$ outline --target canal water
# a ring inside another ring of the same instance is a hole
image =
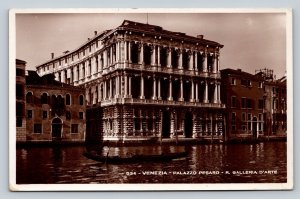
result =
[[[102,153],[106,154],[109,149],[109,155],[140,154],[151,154],[161,152],[171,152],[187,150],[189,153],[187,157],[173,160],[168,162],[146,162],[131,164],[111,165],[98,162],[88,159],[82,155],[86,150],[85,146],[63,147],[43,147],[17,148],[17,184],[74,183],[177,183],[281,183],[287,181],[287,151],[286,142],[263,142],[265,143],[245,144],[215,144],[183,146],[144,146],[134,147],[108,148]]]

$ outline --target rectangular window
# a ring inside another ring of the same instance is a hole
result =
[[[248,115],[247,120],[250,121],[251,121],[251,114],[249,112]]]
[[[252,100],[251,99],[247,99],[247,108],[251,109],[252,107]]]
[[[241,81],[241,85],[246,86],[251,86],[252,85],[251,80],[242,79]]]
[[[48,115],[47,111],[43,111],[43,117],[42,115],[43,119],[47,119]]]
[[[67,56],[65,59],[65,63],[67,63]]]
[[[73,134],[77,134],[78,132],[78,124],[72,124],[71,127],[71,133]]]
[[[241,81],[241,85],[246,86],[247,86],[247,80],[243,79]]]
[[[248,122],[248,130],[251,131],[252,130],[251,127],[251,122]]]
[[[236,113],[234,111],[232,114],[232,121],[235,122],[236,120]]]
[[[34,133],[39,134],[43,133],[42,132],[42,124],[34,124]]]
[[[242,114],[242,121],[246,121],[246,113],[244,111]]]
[[[258,82],[258,88],[263,88],[263,83],[262,82]]]
[[[24,86],[21,84],[16,84],[16,98],[19,99],[23,99],[24,97]]]
[[[27,118],[31,119],[33,114],[32,110],[27,110]]]
[[[16,76],[24,76],[25,75],[25,71],[22,69],[17,68],[16,71]]]
[[[243,124],[242,127],[242,131],[246,131],[247,130],[246,125],[247,124]]]
[[[82,119],[84,118],[84,116],[83,112],[79,112],[79,118]]]
[[[22,117],[17,117],[16,120],[16,127],[22,127]]]
[[[259,114],[259,121],[262,121],[263,120],[262,115],[263,114]]]
[[[236,79],[235,78],[231,78],[231,85],[236,85]]]
[[[241,98],[242,102],[242,108],[246,108],[246,98],[244,97]]]
[[[231,107],[235,108],[236,106],[236,96],[232,96],[231,99]]]

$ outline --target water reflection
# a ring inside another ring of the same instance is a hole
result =
[[[162,152],[176,152],[189,150],[189,157],[177,159],[169,162],[144,162],[136,164],[109,165],[100,163],[86,158],[82,155],[85,150],[92,150],[89,148],[81,147],[27,148],[17,149],[17,183],[21,184],[36,183],[191,183],[224,183],[263,182],[267,183],[286,182],[286,143],[282,142],[273,142],[271,143],[245,144],[223,145],[225,144],[182,146],[146,146],[114,148],[115,147],[101,149],[99,146],[97,149],[103,155],[114,155],[125,156],[129,154],[156,154]],[[250,171],[261,171],[268,170],[277,171],[277,174],[251,174]],[[150,175],[146,172],[153,172],[166,171],[167,175]],[[197,172],[196,176],[192,172]],[[184,174],[190,172],[190,174]]]

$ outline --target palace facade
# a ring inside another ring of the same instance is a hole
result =
[[[55,58],[53,53],[50,60],[36,67],[39,75],[54,74],[57,80],[63,83],[85,87],[87,108],[87,135],[96,135],[105,140],[111,140],[123,142],[128,141],[137,141],[186,138],[200,139],[224,139],[225,132],[224,123],[224,116],[225,106],[221,101],[221,79],[219,58],[222,45],[216,42],[204,39],[202,34],[195,37],[189,36],[184,33],[164,30],[162,27],[125,20],[122,24],[114,29],[105,31],[99,34],[95,30],[95,35],[78,48],[70,52],[66,51],[63,55]]]

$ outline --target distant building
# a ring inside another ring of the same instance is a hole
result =
[[[54,74],[57,80],[63,83],[74,85],[81,85],[85,87],[88,109],[87,133],[102,136],[104,140],[123,142],[168,139],[174,140],[178,138],[209,139],[223,140],[224,136],[224,105],[221,101],[220,92],[221,80],[219,58],[222,45],[216,42],[204,39],[202,34],[195,37],[182,33],[165,30],[159,26],[146,24],[125,20],[121,25],[111,30],[107,30],[99,34],[95,30],[95,35],[73,51],[67,51],[62,55],[55,58],[53,53],[51,59],[36,67],[39,75]]]
[[[62,83],[54,80],[54,75],[50,74],[41,77],[34,71],[28,71],[28,75],[26,77],[26,87],[25,91],[26,95],[26,142],[50,142],[55,141],[60,142],[84,142],[86,129],[85,120],[86,115],[85,96],[85,88],[77,87]]]
[[[26,126],[25,107],[25,72],[26,62],[18,59],[16,59],[16,139],[19,143],[26,140]]]
[[[221,70],[222,82],[221,86],[222,88],[221,98],[222,102],[226,104],[227,122],[226,121],[227,129],[227,139],[233,139],[254,138],[263,137],[264,135],[264,79],[259,76],[250,74],[239,69],[238,70],[230,69]]]
[[[275,80],[272,70],[263,69],[258,71],[257,71],[256,75],[260,76],[264,78],[264,115],[265,121],[264,126],[265,136],[286,136],[287,130],[287,83],[286,76],[282,77],[281,79]]]

